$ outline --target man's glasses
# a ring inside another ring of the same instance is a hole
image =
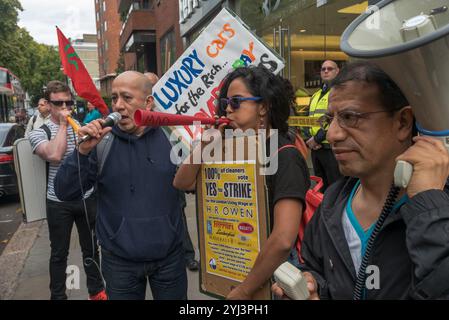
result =
[[[225,112],[228,105],[230,105],[232,109],[236,110],[240,108],[240,106],[241,102],[246,101],[259,101],[263,98],[259,97],[231,97],[229,98],[223,98],[219,99],[219,106],[221,111]]]
[[[335,70],[335,68],[333,67],[324,67],[320,69],[322,70],[320,71],[324,72],[329,71],[329,72]]]
[[[348,110],[346,111],[342,111],[337,113],[336,117],[328,114],[326,114],[319,118],[319,123],[322,128],[326,130],[328,129],[330,125],[335,117],[339,126],[343,128],[357,128],[359,123],[360,119],[368,118],[369,115],[377,113],[390,112],[392,111],[386,110],[361,113],[353,111]]]
[[[74,105],[74,101],[72,100],[62,101],[64,100],[50,100],[50,103],[57,107],[62,107],[65,103],[66,107],[72,107]]]

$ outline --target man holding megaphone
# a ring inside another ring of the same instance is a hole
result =
[[[427,137],[414,137],[414,116],[407,100],[395,83],[376,65],[366,62],[359,62],[347,65],[336,78],[329,99],[329,111],[321,121],[328,129],[327,138],[336,156],[340,170],[346,178],[332,185],[326,192],[322,204],[308,225],[302,245],[302,253],[305,263],[303,269],[311,299],[430,299],[449,298],[449,190],[446,184],[449,173],[449,154],[441,141]],[[397,160],[405,160],[413,165],[412,177],[407,187],[400,189],[393,186],[393,174]],[[283,291],[275,284],[272,289],[277,295],[282,295]]]
[[[184,261],[182,242],[184,231],[179,192],[171,185],[177,168],[170,160],[171,145],[160,128],[148,127],[138,127],[134,120],[135,110],[151,110],[153,103],[151,82],[143,74],[133,71],[128,71],[119,75],[112,83],[112,106],[114,113],[118,113],[117,124],[111,128],[105,125],[104,120],[95,120],[80,129],[78,133],[84,142],[79,144],[78,149],[63,162],[55,180],[55,193],[62,199],[71,200],[79,198],[82,193],[80,183],[85,190],[97,184],[98,196],[97,236],[101,246],[102,258],[102,272],[106,282],[106,291],[109,299],[132,300],[145,300],[147,280],[150,285],[154,299],[187,299],[187,278]]]

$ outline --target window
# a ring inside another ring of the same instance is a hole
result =
[[[321,84],[320,70],[322,62],[328,59],[336,61],[340,67],[349,58],[340,49],[340,39],[343,32],[346,28],[357,16],[363,12],[368,4],[368,1],[352,0],[327,1],[324,5],[317,7],[317,0],[305,0],[263,1],[266,5],[260,6],[261,1],[247,0],[241,0],[236,11],[240,12],[240,16],[251,29],[255,31],[257,35],[272,45],[277,52],[283,52],[286,65],[283,71],[285,77],[289,77],[298,94],[311,94],[317,90]],[[288,29],[289,31],[281,31],[282,38],[279,34],[279,28]],[[273,45],[274,34],[276,40]]]
[[[174,30],[172,29],[163,36],[160,41],[161,59],[161,69],[162,73],[165,73],[175,61],[176,59],[176,43]]]
[[[104,21],[104,30],[106,33],[107,29],[107,21]]]
[[[104,0],[103,3],[103,12],[107,11],[106,10],[106,0]]]

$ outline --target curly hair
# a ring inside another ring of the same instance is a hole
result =
[[[280,133],[287,133],[288,129],[288,125],[287,121],[289,117],[291,108],[294,107],[295,101],[294,91],[290,81],[274,74],[262,66],[251,66],[247,67],[242,67],[235,70],[228,74],[224,80],[220,91],[219,98],[226,98],[231,82],[236,79],[242,79],[248,90],[254,96],[262,97],[262,102],[267,107],[268,113],[268,121],[273,129],[278,129]],[[227,114],[222,110],[218,110],[218,116],[224,116]]]

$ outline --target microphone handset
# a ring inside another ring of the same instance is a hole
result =
[[[120,113],[116,112],[110,114],[103,120],[105,121],[101,124],[102,128],[109,127],[111,127],[115,125],[120,121],[122,117],[121,117]],[[85,135],[79,140],[79,144],[91,139],[92,137],[89,135]]]
[[[402,188],[407,188],[412,176],[413,172],[413,165],[405,161],[399,160],[396,165],[394,173],[394,182],[395,186]],[[438,136],[434,134],[424,134],[433,138],[441,140],[449,153],[449,136],[444,136],[442,135]],[[420,129],[420,133],[421,131],[424,129]],[[433,133],[428,131],[426,132]]]

